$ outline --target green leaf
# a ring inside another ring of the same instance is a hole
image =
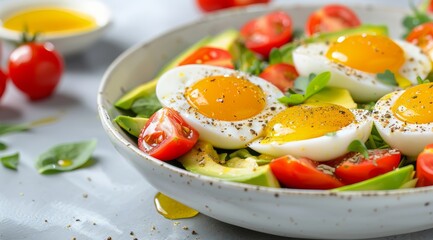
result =
[[[17,170],[17,167],[19,163],[19,153],[16,153],[14,154],[0,157],[0,160],[4,167],[14,170]]]
[[[284,96],[278,99],[281,103],[289,105],[297,105],[303,103],[305,100],[304,95],[300,94],[292,94],[288,96]]]
[[[408,15],[403,18],[402,24],[406,30],[405,35],[404,33],[403,38],[407,38],[405,37],[411,32],[413,28],[424,23],[431,21],[431,20],[427,13],[427,8],[425,7],[425,3],[420,5],[419,9],[414,6],[413,2],[410,3],[413,14],[412,15]]]
[[[36,167],[40,174],[53,172],[70,171],[78,168],[82,166],[87,163],[90,159],[93,152],[96,147],[97,141],[95,140],[91,140],[89,141],[85,141],[58,145],[51,148],[39,156],[36,162]]]
[[[6,150],[8,146],[4,143],[2,142],[0,142],[0,151]]]
[[[277,64],[282,62],[282,56],[281,51],[277,48],[273,48],[270,53],[269,56],[269,65]]]
[[[320,91],[326,86],[330,79],[331,75],[331,73],[329,72],[323,72],[313,78],[309,84],[306,89],[305,95],[305,99],[307,99],[313,95]]]
[[[358,140],[355,140],[351,142],[348,147],[348,151],[353,152],[357,152],[362,154],[364,158],[368,159],[369,157],[368,150],[366,146],[362,142]]]
[[[132,105],[131,110],[138,115],[145,118],[149,118],[151,115],[157,111],[162,108],[162,106],[158,99],[155,93],[152,94],[144,98],[140,98],[135,101]]]
[[[385,70],[385,72],[383,73],[379,73],[376,75],[378,80],[383,83],[387,85],[396,86],[398,86],[398,84],[395,77],[394,73],[393,73],[389,70]]]
[[[419,76],[417,76],[417,81],[418,85],[428,83],[432,82],[428,79],[423,79]]]
[[[3,135],[16,132],[20,132],[29,130],[31,128],[31,124],[0,124],[0,135]]]

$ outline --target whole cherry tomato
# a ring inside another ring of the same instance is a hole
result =
[[[138,141],[138,146],[141,150],[158,159],[164,161],[172,160],[186,153],[194,146],[198,139],[199,133],[185,122],[178,112],[169,108],[162,108],[153,114],[146,123],[146,124],[141,131]]]
[[[418,179],[416,187],[431,186],[433,185],[433,144],[428,144],[425,148],[418,156],[416,163],[416,176]]]
[[[52,94],[60,81],[64,68],[63,58],[55,49],[51,43],[41,43],[31,42],[20,46],[13,51],[9,57],[8,68],[10,78],[16,87],[28,96],[32,100],[37,100],[45,98]]]
[[[433,23],[431,22],[427,22],[416,27],[409,33],[406,39],[407,41],[412,43],[416,45],[422,49],[425,54],[429,56],[431,61],[433,61]]]

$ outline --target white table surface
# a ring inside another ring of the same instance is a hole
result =
[[[98,118],[96,107],[97,90],[103,74],[111,62],[122,52],[133,45],[153,38],[169,30],[199,18],[203,13],[199,11],[192,0],[131,0],[125,1],[105,0],[113,12],[114,23],[101,41],[83,53],[66,58],[66,70],[60,85],[54,96],[44,101],[30,102],[10,84],[0,103],[0,121],[14,123],[27,122],[47,117],[58,116],[57,122],[36,128],[28,132],[13,134],[1,137],[0,141],[7,143],[10,148],[5,153],[20,152],[21,156],[19,168],[17,172],[0,167],[0,239],[10,240],[27,239],[105,239],[109,237],[116,239],[158,239],[287,239],[243,229],[226,224],[202,215],[190,219],[176,220],[168,220],[156,212],[153,201],[157,190],[148,184],[115,150],[107,138]],[[39,175],[34,167],[35,158],[49,147],[61,143],[92,139],[98,139],[98,146],[94,153],[97,162],[92,166],[71,172],[52,175]],[[425,231],[386,238],[378,238],[375,240],[422,240],[433,239],[433,229]],[[395,4],[406,6],[406,1],[382,0],[380,4]],[[2,68],[9,49],[4,50]],[[275,4],[290,0],[274,0]]]

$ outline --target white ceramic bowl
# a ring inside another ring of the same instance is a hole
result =
[[[96,42],[111,23],[111,13],[107,6],[103,2],[96,0],[13,0],[0,2],[0,39],[1,39],[7,42],[19,42],[23,33],[4,28],[1,23],[1,20],[10,15],[16,12],[31,8],[46,7],[59,7],[73,10],[84,13],[92,17],[96,20],[97,26],[94,28],[88,30],[68,33],[59,33],[41,34],[38,39],[38,41],[48,41],[54,44],[56,48],[61,54],[66,55],[73,54],[84,50],[91,45]]]
[[[112,120],[121,113],[113,107],[113,103],[127,91],[152,78],[164,64],[182,50],[207,34],[215,34],[230,26],[238,28],[249,19],[276,8],[282,9],[291,15],[297,27],[302,27],[309,13],[320,6],[291,5],[293,6],[272,6],[268,8],[251,7],[245,10],[238,9],[212,15],[186,26],[177,29],[148,42],[132,47],[115,60],[106,73],[101,84],[98,99],[98,109],[103,126],[116,149],[158,190],[209,216],[231,224],[258,231],[277,235],[302,238],[355,239],[394,235],[422,230],[433,227],[433,187],[390,191],[336,192],[312,190],[276,189],[229,182],[192,173],[148,156],[139,150],[136,145]],[[406,14],[405,10],[376,6],[358,5],[353,7],[364,22],[388,24],[392,35],[397,38],[402,32],[400,25],[402,17]]]

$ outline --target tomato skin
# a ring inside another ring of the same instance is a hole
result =
[[[433,22],[427,22],[416,27],[410,32],[406,38],[407,41],[411,43],[416,45],[422,49],[425,54],[429,56],[430,60],[433,60]]]
[[[226,50],[212,47],[201,47],[194,52],[180,63],[179,62],[179,66],[190,64],[204,64],[223,67],[229,68],[233,69],[234,67],[231,54],[227,51]]]
[[[331,175],[325,173],[321,171],[316,168],[318,163],[306,158],[301,158],[297,159],[288,155],[274,159],[270,164],[270,167],[273,173],[280,183],[286,187],[292,188],[305,189],[331,189],[343,186],[343,185],[338,179]]]
[[[5,91],[7,84],[6,85],[7,81],[7,77],[8,78],[6,74],[7,73],[4,73],[0,68],[0,100]]]
[[[330,4],[325,6],[314,12],[309,16],[305,26],[305,34],[308,36],[318,33],[331,32],[341,30],[345,28],[355,27],[360,25],[361,23],[357,15],[349,8],[343,5],[335,4]]]
[[[275,11],[262,16],[255,19],[251,20],[242,26],[240,33],[245,43],[246,47],[252,51],[261,55],[267,57],[273,48],[277,48],[283,45],[291,40],[293,32],[293,26],[292,21],[289,15],[282,11]]]
[[[276,64],[270,65],[264,69],[262,73],[258,76],[266,80],[274,85],[279,88],[282,92],[286,92],[289,88],[293,87],[295,79],[299,77],[299,75],[295,67],[292,65],[284,63],[278,63],[280,64]]]
[[[200,9],[206,12],[209,12],[223,9],[233,7],[247,6],[247,5],[259,3],[268,3],[271,1],[269,0],[196,0],[196,4],[198,5]]]
[[[418,180],[416,186],[419,187],[428,186],[432,186],[433,184],[433,144],[428,144],[424,149],[424,151],[419,154],[416,163],[416,178],[418,178]]]
[[[363,181],[377,176],[388,172],[398,168],[401,158],[401,153],[394,149],[375,149],[373,150],[369,150],[369,158],[365,159],[360,153],[350,153],[344,156],[336,167],[335,172],[336,177],[340,179],[343,183],[347,184],[351,184]]]
[[[13,51],[9,57],[8,68],[10,77],[15,86],[24,93],[32,100],[37,100],[45,98],[52,94],[60,81],[64,68],[63,57],[56,51],[51,43],[45,42],[47,43],[28,43],[20,46]]]
[[[160,160],[165,161],[173,160],[189,151],[195,144],[198,141],[199,133],[185,122],[179,114],[179,113],[172,109],[168,108],[162,108],[153,114],[149,119],[139,135],[138,144],[139,149]]]

